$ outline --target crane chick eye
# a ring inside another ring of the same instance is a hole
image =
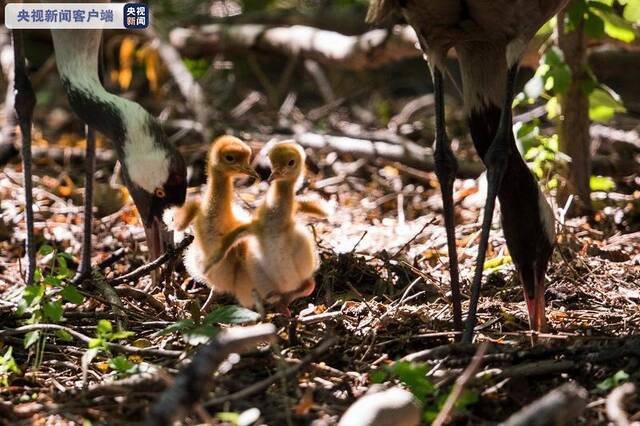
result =
[[[295,160],[291,159],[293,160],[291,160],[288,162],[288,166],[291,167],[295,165]]]
[[[234,163],[235,161],[235,157],[232,155],[228,154],[223,158],[229,163]]]
[[[160,198],[164,198],[166,195],[166,193],[164,189],[159,187],[155,189],[154,193],[156,197]]]

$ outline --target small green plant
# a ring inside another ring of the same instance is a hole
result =
[[[234,305],[218,307],[204,317],[199,316],[199,309],[195,309],[191,316],[192,318],[180,320],[170,325],[160,332],[160,335],[166,335],[178,332],[182,335],[183,339],[187,344],[196,345],[207,342],[212,337],[219,331],[218,324],[240,324],[252,322],[259,319],[259,314],[249,309]]]
[[[584,23],[585,35],[594,41],[608,37],[627,43],[634,41],[636,37],[636,27],[640,20],[640,0],[577,0],[570,3],[565,15],[564,30],[569,33]],[[548,42],[537,71],[514,101],[515,105],[532,104],[540,100],[546,101],[546,117],[558,126],[561,114],[559,97],[566,93],[573,80],[572,70],[566,62],[562,50]],[[547,136],[540,132],[540,121],[536,118],[527,123],[519,124],[517,128],[518,138],[524,155],[534,173],[550,189],[556,188],[558,184],[557,173],[560,168],[567,168],[570,158],[559,152],[557,135]],[[601,122],[610,121],[616,113],[626,112],[619,96],[611,89],[598,81],[589,65],[585,65],[581,88],[588,97],[589,103],[589,116],[592,121]],[[592,190],[614,189],[615,185],[611,179],[597,177],[591,180]],[[539,33],[548,35],[552,33],[555,20],[541,29]]]
[[[12,347],[8,347],[5,352],[0,359],[0,385],[5,386],[9,386],[9,376],[11,373],[16,374],[20,374],[21,372],[12,354],[13,349]]]
[[[83,356],[83,365],[86,366],[101,352],[107,355],[107,365],[120,376],[131,374],[135,369],[135,365],[124,356],[120,355],[113,357],[109,347],[109,343],[127,338],[135,334],[130,331],[118,330],[114,330],[112,325],[108,320],[100,319],[97,324],[95,337],[88,342],[88,349]]]
[[[36,269],[33,282],[25,287],[16,311],[17,315],[31,314],[25,322],[27,324],[52,323],[58,323],[64,320],[63,315],[63,303],[70,303],[78,305],[84,303],[84,297],[75,286],[63,282],[74,274],[68,267],[69,254],[57,251],[49,245],[42,245],[39,250],[39,254],[43,256],[49,256],[51,260],[48,267],[44,269]],[[36,369],[41,363],[46,333],[40,330],[35,330],[25,334],[23,341],[26,350],[36,343],[36,356],[33,361]],[[72,339],[66,331],[59,330],[54,334],[63,341],[68,341]]]
[[[436,387],[426,376],[429,369],[427,364],[419,363],[397,362],[392,365],[373,372],[370,376],[370,380],[374,383],[380,383],[390,380],[398,380],[406,385],[416,398],[421,403],[423,410],[423,420],[429,424],[433,421],[441,410],[448,396],[450,391]],[[478,393],[466,389],[456,403],[455,407],[458,411],[463,412],[471,405],[478,401]]]
[[[623,370],[620,370],[612,376],[599,383],[597,386],[598,389],[602,391],[607,391],[612,389],[616,387],[629,379],[629,375]]]

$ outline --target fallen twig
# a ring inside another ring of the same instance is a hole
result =
[[[551,424],[556,425],[575,424],[576,420],[586,408],[588,393],[584,388],[578,386],[573,383],[566,383],[550,392],[541,398],[530,404],[508,418],[501,426],[529,426],[546,425]]]
[[[273,375],[263,380],[234,393],[224,396],[211,399],[204,403],[204,407],[209,407],[219,405],[226,402],[241,399],[258,392],[266,388],[277,381],[294,374],[313,361],[317,357],[325,352],[338,341],[338,337],[330,337],[321,342],[306,355],[299,363],[284,370],[279,371]]]
[[[434,426],[440,426],[444,424],[450,416],[454,408],[456,403],[462,394],[466,385],[472,378],[480,367],[481,364],[488,347],[488,343],[484,342],[479,347],[471,362],[463,372],[456,380],[455,384],[443,407],[432,424]]]
[[[130,297],[145,303],[150,306],[155,310],[161,312],[165,312],[165,305],[160,301],[151,294],[125,285],[121,285],[117,287],[116,286],[115,290],[119,296],[126,297]]]
[[[130,272],[112,279],[109,283],[114,286],[137,280],[141,277],[157,269],[169,260],[176,259],[189,244],[193,241],[194,237],[191,235],[187,235],[176,247],[170,248],[163,254],[156,259]]]
[[[175,380],[173,385],[163,393],[154,405],[146,421],[146,425],[170,425],[186,411],[199,401],[207,391],[211,388],[212,376],[219,365],[232,353],[243,351],[265,340],[272,340],[275,336],[276,328],[271,324],[261,324],[249,327],[237,327],[221,332],[207,344],[202,346],[194,357],[192,362],[187,366]]]
[[[0,330],[0,336],[18,334],[22,334],[37,330],[61,330],[67,332],[73,337],[85,343],[89,343],[91,338],[71,328],[57,324],[31,324],[12,329]],[[140,348],[127,345],[123,345],[110,342],[105,342],[108,348],[117,352],[122,352],[132,354],[171,357],[178,357],[182,355],[182,351],[147,348]]]
[[[106,269],[106,268],[111,266],[124,257],[126,252],[124,248],[119,248],[98,264],[97,267],[100,270]],[[80,284],[83,280],[87,278],[90,271],[88,271],[84,274],[78,274],[71,280],[70,284],[76,286]]]

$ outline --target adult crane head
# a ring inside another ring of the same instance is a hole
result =
[[[155,259],[164,251],[166,244],[172,242],[172,233],[166,230],[162,219],[164,211],[169,208],[182,205],[185,201],[187,184],[187,178],[185,161],[174,145],[168,142],[164,133],[156,120],[147,114],[146,126],[140,126],[140,132],[132,133],[127,137],[136,139],[126,143],[123,151],[122,172],[126,185],[138,211],[144,227],[151,259]]]

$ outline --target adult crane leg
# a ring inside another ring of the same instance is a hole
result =
[[[80,265],[77,273],[76,280],[81,280],[89,277],[91,269],[92,239],[93,203],[94,174],[95,170],[95,133],[93,129],[88,126],[85,127],[86,139],[85,164],[85,180],[84,203],[84,221],[82,247]]]
[[[446,133],[444,105],[443,74],[437,66],[433,65],[431,70],[434,84],[436,137],[435,142],[435,165],[436,173],[441,189],[443,204],[443,213],[447,238],[450,278],[452,298],[454,327],[456,331],[462,331],[462,314],[459,281],[459,273],[456,244],[454,216],[453,185],[458,167],[456,158],[451,149],[451,143]]]
[[[14,106],[22,137],[22,161],[25,197],[26,249],[27,264],[26,271],[26,285],[32,284],[35,271],[35,253],[32,181],[31,134],[32,118],[36,100],[34,92],[26,70],[23,40],[21,31],[13,29],[12,32],[14,59],[14,87],[15,97]]]
[[[512,129],[512,105],[514,94],[514,87],[518,69],[517,63],[509,68],[506,81],[506,89],[504,103],[500,116],[500,121],[496,135],[487,152],[484,160],[487,170],[487,196],[481,230],[479,246],[472,286],[468,314],[463,335],[462,341],[469,343],[473,340],[474,330],[476,323],[476,315],[489,236],[495,205],[496,197],[503,178],[511,148],[509,140]]]

